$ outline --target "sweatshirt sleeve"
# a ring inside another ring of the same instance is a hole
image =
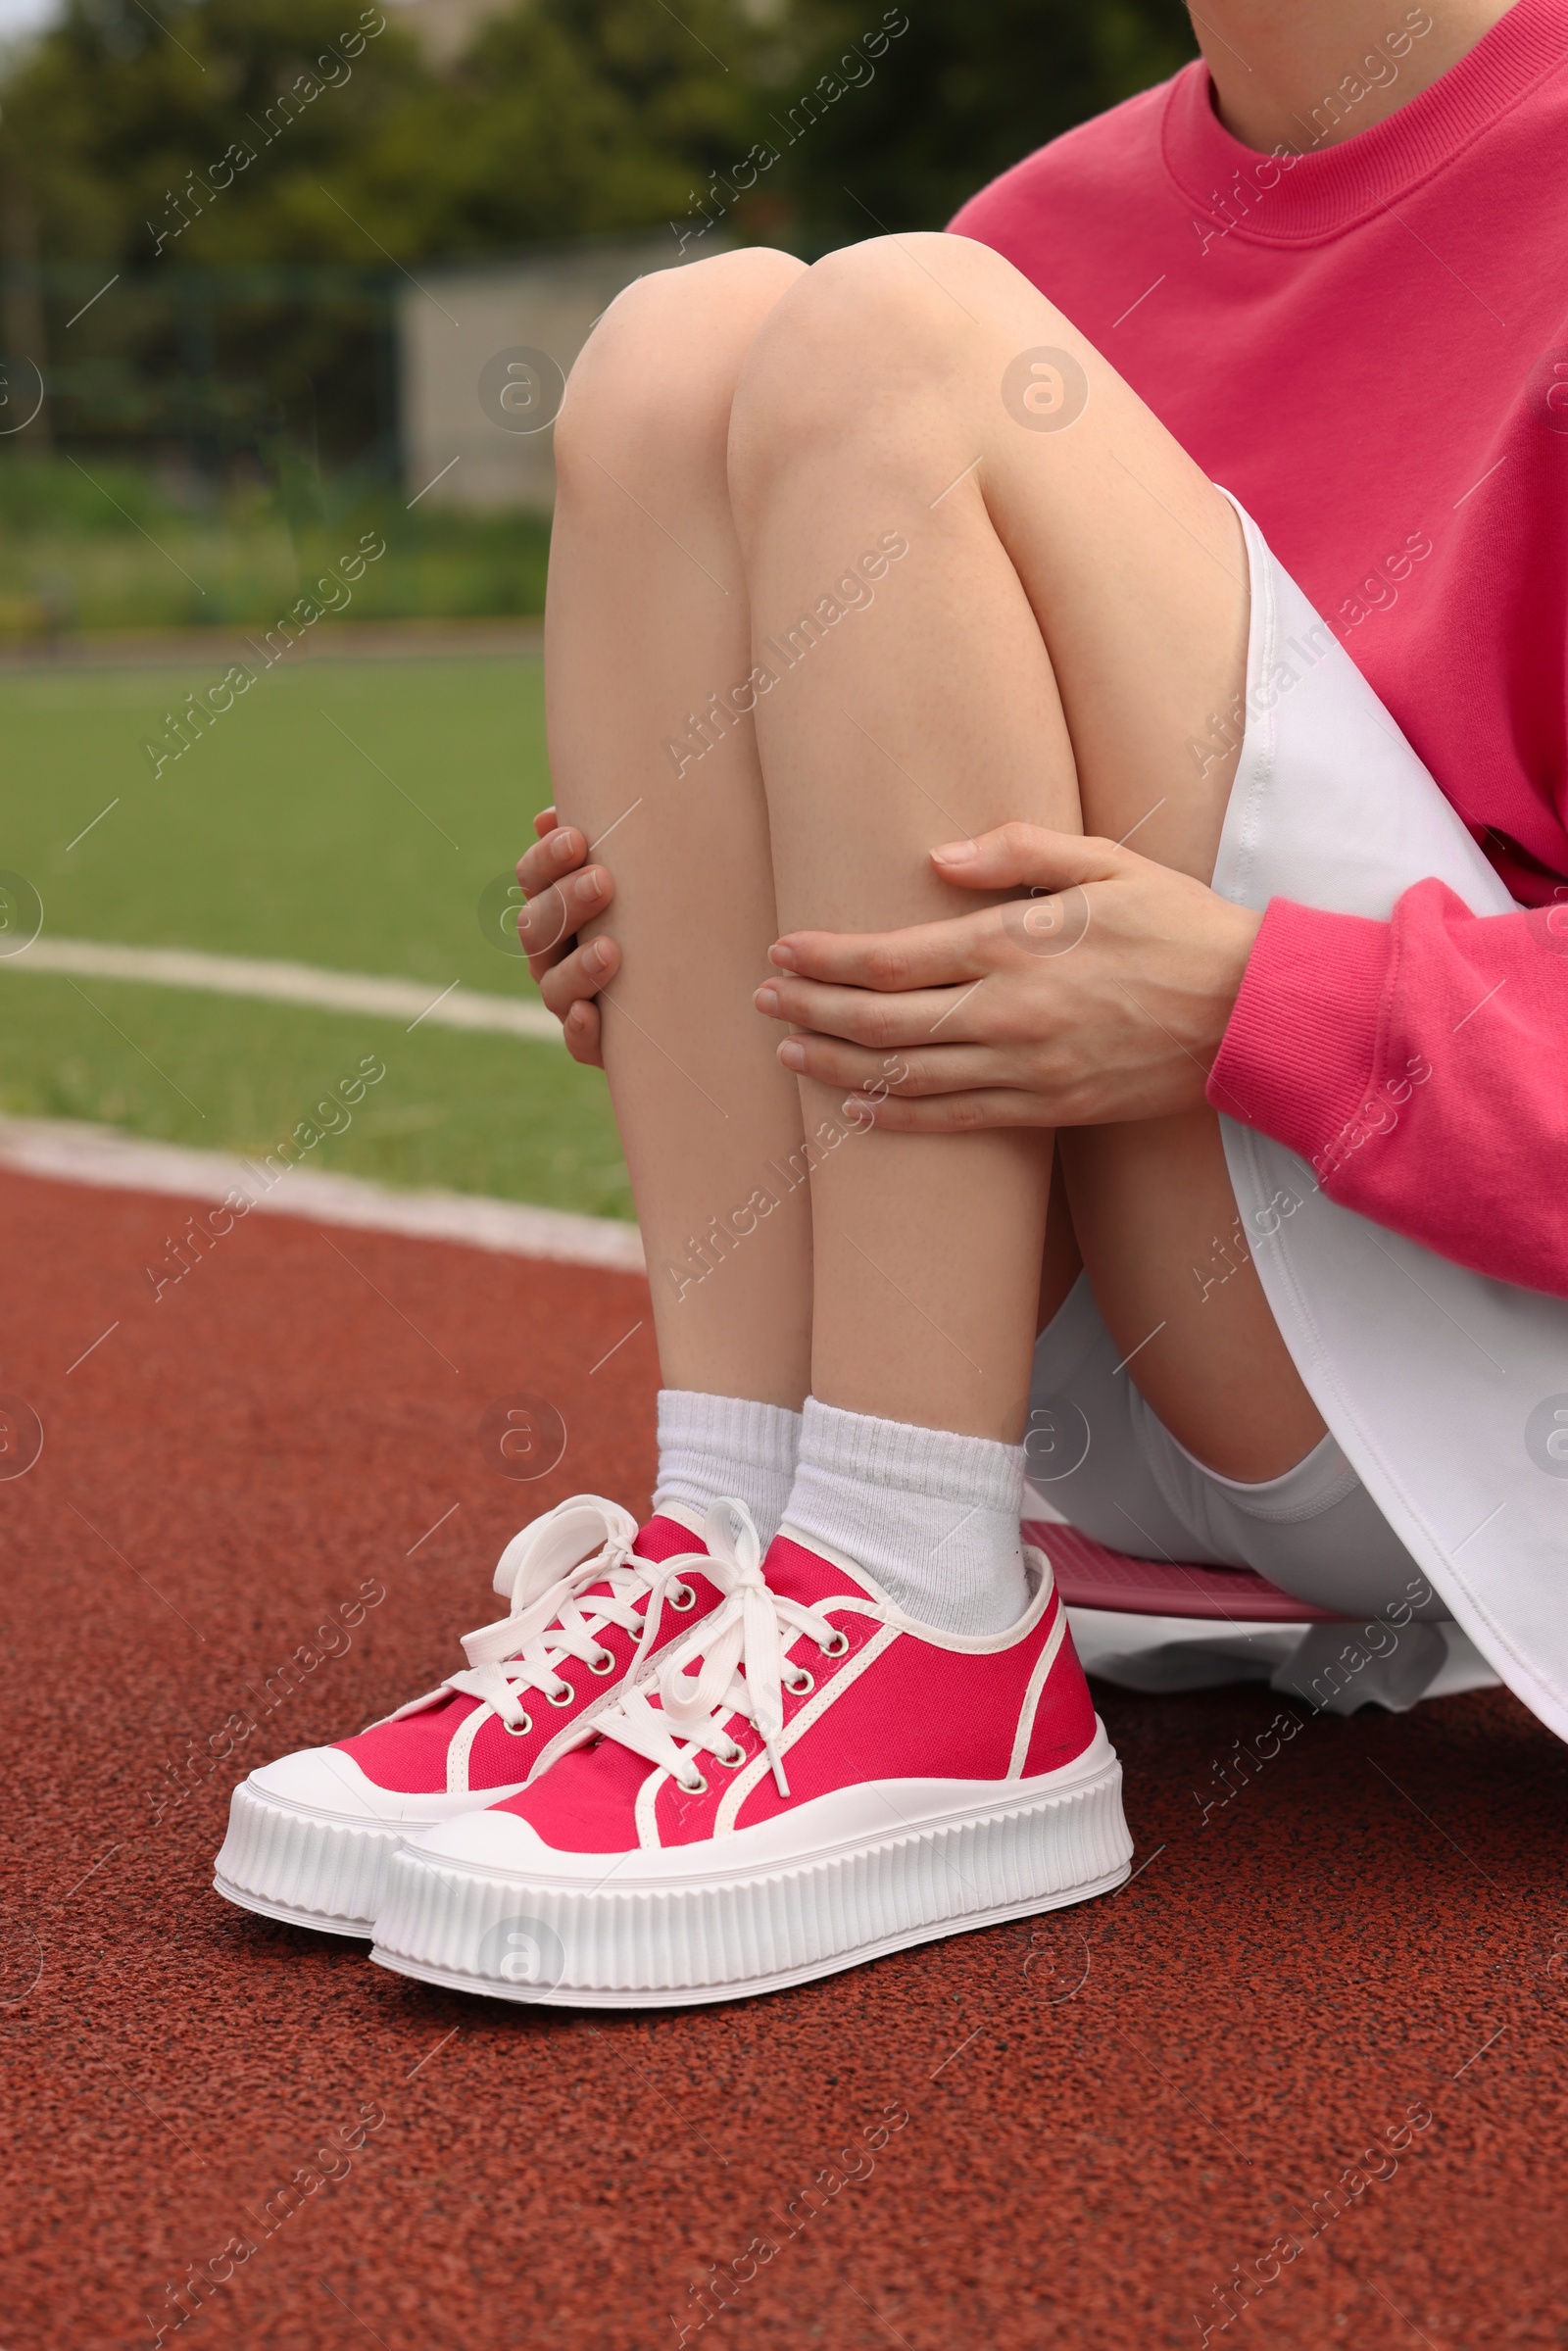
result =
[[[1213,1107],[1275,1138],[1309,1163],[1321,1188],[1335,1200],[1466,1267],[1528,1289],[1568,1298],[1568,906],[1478,917],[1444,883],[1427,879],[1403,894],[1388,923],[1271,901],[1209,1079],[1207,1097]]]

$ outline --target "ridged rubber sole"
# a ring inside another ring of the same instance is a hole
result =
[[[233,1791],[227,1835],[216,1864],[215,1890],[231,1902],[266,1918],[341,1935],[369,1938],[384,1891],[388,1865],[410,1824],[354,1823],[269,1800],[245,1782]]]
[[[696,2005],[787,1988],[921,1942],[1071,1904],[1110,1891],[1129,1876],[1132,1847],[1121,1805],[1121,1768],[1101,1730],[1096,1745],[1100,1759],[1078,1782],[1063,1786],[1074,1766],[1036,1782],[1000,1783],[965,1813],[836,1847],[822,1856],[673,1885],[577,1886],[452,1865],[405,1847],[391,1861],[371,1957],[382,1966],[426,1983],[503,1999],[558,2006],[622,2008]]]

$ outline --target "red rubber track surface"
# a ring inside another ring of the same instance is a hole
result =
[[[1568,1945],[1564,1750],[1501,1692],[1267,1733],[1280,1702],[1257,1689],[1154,1700],[1099,1692],[1123,1759],[1140,1873],[1114,1897],[1041,1921],[954,1938],[769,2000],[650,2019],[518,2010],[420,1988],[367,1964],[361,1947],[252,1920],[209,1890],[231,1780],[279,1751],[352,1731],[454,1668],[456,1634],[495,1613],[487,1580],[502,1541],[534,1510],[584,1488],[646,1503],[656,1372],[645,1288],[634,1279],[253,1216],[155,1305],[142,1271],[183,1220],[175,1202],[0,1177],[7,1271],[0,1389],[30,1403],[46,1429],[42,1457],[0,1489],[8,1652],[0,2030],[9,2071],[4,2343],[102,2347],[165,2341],[312,2351],[556,2345],[672,2351],[713,2264],[740,2266],[707,2340],[746,2347],[1193,2346],[1209,2341],[1449,2351],[1568,2342],[1561,2228]],[[554,1404],[568,1432],[560,1468],[531,1486],[508,1483],[479,1453],[481,1413],[518,1390]],[[269,1711],[258,1692],[366,1578],[386,1587],[342,1652],[307,1669]],[[167,2288],[239,2239],[254,2250],[178,2330]],[[318,2150],[368,2107],[385,2117],[357,2153],[318,2165]],[[1214,2291],[1238,2266],[1256,2299],[1229,2330]],[[224,1763],[205,1743],[246,1709],[257,1724]],[[1242,1741],[1254,1758],[1227,1802],[1215,1769]],[[153,1817],[193,1744],[186,1794]]]

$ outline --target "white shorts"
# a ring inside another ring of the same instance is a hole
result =
[[[1025,1470],[1032,1487],[1073,1526],[1110,1548],[1134,1556],[1251,1568],[1294,1597],[1346,1616],[1384,1616],[1392,1605],[1427,1621],[1446,1621],[1451,1612],[1376,1505],[1331,1434],[1287,1474],[1262,1484],[1237,1484],[1204,1467],[1168,1432],[1120,1363],[1120,1352],[1099,1311],[1086,1274],[1081,1277],[1036,1346]]]
[[[1330,1200],[1307,1166],[1270,1137],[1221,1116],[1227,1163],[1254,1267],[1293,1360],[1335,1442],[1299,1467],[1303,1516],[1268,1515],[1268,1496],[1228,1486],[1186,1458],[1150,1414],[1118,1397],[1119,1418],[1095,1396],[1089,1347],[1083,1412],[1102,1416],[1081,1491],[1087,1530],[1124,1550],[1138,1548],[1116,1512],[1113,1486],[1166,1511],[1215,1557],[1251,1564],[1283,1587],[1327,1601],[1342,1575],[1359,1579],[1352,1608],[1371,1607],[1387,1575],[1407,1579],[1406,1557],[1504,1683],[1560,1737],[1568,1738],[1568,1611],[1561,1481],[1530,1451],[1531,1415],[1568,1391],[1568,1303],[1469,1271]],[[1386,921],[1403,891],[1425,877],[1442,879],[1478,917],[1513,912],[1514,901],[1363,676],[1238,507],[1247,540],[1251,593],[1244,741],[1212,880],[1218,893],[1260,910],[1273,897]],[[1365,1565],[1344,1555],[1352,1539]]]

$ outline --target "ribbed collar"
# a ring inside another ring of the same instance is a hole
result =
[[[1244,216],[1237,209],[1235,234],[1261,243],[1298,243],[1334,236],[1371,217],[1446,164],[1551,70],[1568,71],[1568,0],[1515,0],[1515,4],[1454,67],[1391,116],[1335,145],[1300,154],[1266,196]],[[1214,216],[1214,190],[1222,197],[1237,171],[1252,186],[1261,156],[1226,130],[1215,112],[1207,66],[1199,61],[1182,71],[1170,85],[1162,131],[1164,159],[1173,178],[1200,215]]]

